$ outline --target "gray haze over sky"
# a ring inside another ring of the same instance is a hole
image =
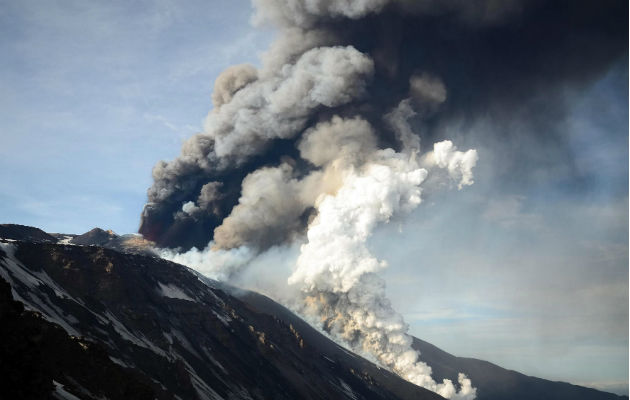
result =
[[[407,220],[395,221],[379,229],[369,242],[372,250],[391,265],[385,273],[390,298],[411,326],[411,333],[457,355],[481,358],[532,375],[628,393],[628,65],[616,65],[594,84],[571,96],[569,116],[562,125],[577,168],[570,180],[563,175],[563,169],[524,171],[510,184],[494,184],[509,146],[459,141],[462,148],[476,148],[479,153],[474,185],[454,195],[430,197]],[[33,225],[50,232],[82,233],[97,225],[122,233],[135,232],[155,161],[174,158],[179,153],[182,141],[201,129],[202,120],[211,107],[210,94],[215,77],[228,66],[245,62],[258,64],[258,54],[268,47],[274,33],[249,26],[250,8],[248,1],[143,1],[137,2],[27,1],[0,1],[0,46],[4,55],[0,60],[0,133],[0,221]],[[492,130],[492,121],[482,121],[466,130]]]

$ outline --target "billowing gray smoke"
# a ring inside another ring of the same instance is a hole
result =
[[[248,65],[231,66],[216,79],[212,100],[214,107],[205,120],[204,131],[187,140],[175,161],[157,163],[153,171],[154,179],[142,217],[140,232],[160,246],[195,251],[183,254],[168,253],[177,261],[198,264],[223,258],[240,261],[214,264],[209,269],[224,269],[215,275],[228,278],[265,250],[287,243],[302,244],[288,283],[298,288],[301,313],[315,317],[327,332],[409,380],[449,398],[474,399],[475,391],[467,377],[460,376],[459,389],[449,380],[437,384],[431,377],[431,370],[411,347],[406,325],[385,296],[385,284],[377,274],[387,263],[372,256],[365,243],[376,226],[417,208],[430,179],[440,188],[462,189],[473,183],[473,170],[478,159],[476,150],[460,151],[447,137],[453,126],[466,127],[485,117],[497,127],[486,135],[501,134],[504,142],[514,138],[509,128],[515,119],[541,135],[527,142],[553,149],[555,156],[563,157],[563,139],[552,122],[559,120],[570,92],[592,81],[627,52],[625,40],[627,2],[538,1],[324,0],[254,0],[257,22],[278,26],[278,37],[264,56],[261,70]],[[522,154],[544,167],[545,161],[536,150]],[[456,134],[468,146],[465,129]]]
[[[204,248],[238,203],[245,177],[260,168],[287,164],[296,178],[311,172],[313,166],[300,159],[296,143],[307,129],[338,115],[344,117],[362,116],[374,126],[379,146],[400,149],[403,144],[396,135],[403,117],[415,133],[405,135],[403,140],[415,140],[418,133],[427,140],[452,138],[450,126],[469,127],[482,118],[491,121],[493,129],[459,145],[479,145],[501,135],[502,140],[515,146],[541,146],[571,169],[571,155],[556,124],[561,121],[572,92],[599,77],[610,65],[628,53],[625,39],[627,2],[615,0],[593,1],[458,1],[408,1],[256,0],[258,23],[272,23],[279,27],[278,39],[266,53],[260,70],[244,65],[230,67],[217,79],[212,97],[214,108],[207,117],[203,132],[187,140],[178,159],[157,164],[153,172],[154,179],[142,217],[140,232],[163,247]],[[308,206],[296,222],[260,243],[252,243],[252,238],[241,240],[224,226],[218,246],[230,247],[246,242],[262,248],[303,233],[311,211]],[[549,163],[542,152],[530,151],[518,155],[526,160],[505,157],[504,177],[509,183],[511,168],[527,163],[545,168]],[[538,133],[517,138],[524,131]],[[214,181],[213,190],[202,189]]]

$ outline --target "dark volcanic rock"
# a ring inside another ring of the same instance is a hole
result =
[[[104,246],[118,238],[117,234],[110,230],[104,230],[100,228],[95,228],[81,235],[76,236],[71,239],[70,243],[74,244],[83,245],[91,245]]]
[[[51,243],[56,243],[57,239],[42,230],[41,229],[29,226],[14,224],[0,224],[0,238],[16,240]]]
[[[110,230],[104,230],[100,228],[95,228],[81,235],[73,236],[68,243],[72,244],[88,246],[89,245],[104,247],[123,252],[150,255],[154,255],[153,243],[144,239],[139,235],[118,235]]]
[[[437,395],[411,384],[337,345],[286,308],[259,294],[241,290],[208,279],[185,267],[155,257],[119,252],[100,247],[0,240],[0,277],[10,283],[11,291],[0,283],[0,333],[3,346],[0,350],[0,376],[9,376],[11,384],[0,386],[0,398],[45,398],[54,380],[81,398],[122,398],[131,391],[139,393],[126,398],[171,398],[176,395],[185,399],[440,399]],[[416,338],[413,346],[421,351],[422,359],[432,366],[434,379],[456,379],[458,372],[467,373],[477,390],[479,400],[545,399],[610,400],[623,397],[578,386],[531,377],[479,360],[454,356]],[[91,240],[106,236],[96,230]],[[38,313],[21,310],[22,304]]]
[[[11,224],[0,224],[0,239],[6,239],[40,243],[50,243],[69,244],[85,246],[98,246],[113,249],[121,252],[141,254],[155,256],[154,243],[144,239],[141,235],[133,234],[118,235],[110,230],[104,230],[100,228],[95,228],[81,235],[56,233],[48,233],[38,228],[23,225]]]
[[[415,386],[336,345],[282,307],[279,313],[268,313],[235,297],[223,286],[199,277],[187,268],[158,258],[122,253],[98,247],[15,242],[0,244],[0,276],[11,284],[14,298],[42,314],[60,332],[81,338],[81,343],[94,343],[115,364],[142,377],[144,381],[157,382],[167,393],[189,399],[440,399],[436,394]],[[103,393],[99,385],[82,382],[74,385],[92,393]],[[52,355],[46,353],[41,358],[64,357],[64,353]],[[69,351],[66,363],[74,358]],[[43,373],[48,383],[50,374]]]
[[[101,345],[83,338],[71,337],[60,326],[44,320],[39,313],[24,310],[23,304],[12,300],[11,286],[0,277],[0,355],[1,397],[8,399],[48,399],[58,386],[83,399],[98,399],[104,396],[109,399],[172,399],[173,397],[147,378],[132,369],[126,369],[114,363],[108,356],[106,349]]]

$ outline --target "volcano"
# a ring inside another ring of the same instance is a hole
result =
[[[148,254],[121,250],[119,236],[99,229],[90,235],[81,235],[81,244],[70,244],[69,235],[48,234],[36,228],[13,225],[2,225],[0,244],[0,366],[3,382],[0,392],[2,398],[59,399],[350,399],[441,399],[439,395],[410,383],[385,369],[337,344],[285,307],[258,293],[243,290],[209,279],[186,267]],[[456,380],[458,372],[463,372],[475,382],[478,399],[615,399],[626,398],[588,388],[526,376],[478,359],[456,357],[414,337],[413,346],[432,367],[435,378]]]

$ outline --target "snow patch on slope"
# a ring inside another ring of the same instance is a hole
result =
[[[63,384],[60,383],[54,380],[53,379],[53,383],[55,387],[55,388],[54,392],[52,394],[53,398],[61,400],[80,400],[79,398],[65,390]]]
[[[172,284],[164,284],[158,281],[158,292],[161,296],[195,302],[196,300],[187,295],[182,289]]]
[[[0,258],[0,276],[10,284],[13,298],[17,301],[22,302],[27,310],[38,312],[48,321],[59,325],[71,335],[80,336],[78,331],[69,323],[65,312],[54,304],[46,293],[42,291],[42,287],[47,287],[53,291],[56,296],[63,299],[74,300],[69,294],[57,285],[44,271],[38,272],[29,271],[14,255],[16,248],[14,244],[0,242],[0,248],[7,256]],[[24,286],[30,289],[23,296],[19,294],[15,287]],[[76,322],[76,317],[71,319]]]

